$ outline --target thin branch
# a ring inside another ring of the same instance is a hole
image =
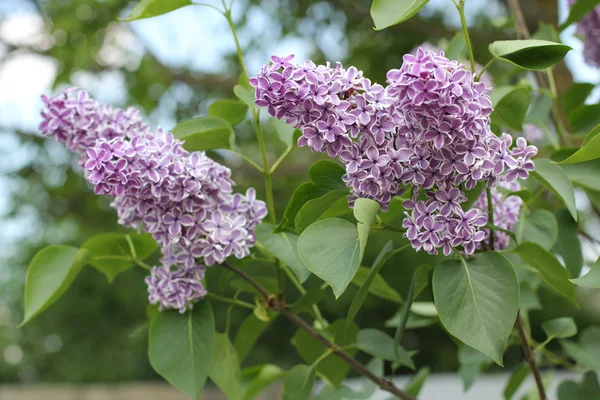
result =
[[[274,311],[278,311],[297,326],[305,331],[314,338],[321,343],[335,355],[347,363],[353,369],[360,374],[377,384],[381,389],[391,393],[404,400],[417,400],[416,398],[403,391],[392,382],[374,374],[361,364],[342,348],[325,337],[319,332],[286,306],[284,302],[269,294],[261,285],[248,275],[228,263],[224,263],[220,265],[241,277],[253,286],[264,299],[268,306]]]
[[[517,317],[515,325],[519,333],[521,343],[525,356],[525,360],[529,365],[536,382],[537,387],[539,394],[540,400],[546,400],[548,399],[546,395],[545,390],[540,372],[536,364],[535,359],[535,355],[528,341],[527,336],[524,330],[519,311]]]

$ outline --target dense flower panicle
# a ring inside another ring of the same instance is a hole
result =
[[[197,267],[195,259],[202,258],[207,266],[222,262],[231,255],[241,258],[247,256],[255,241],[254,228],[267,214],[265,203],[256,199],[254,188],[249,189],[245,195],[233,192],[234,183],[228,168],[208,158],[204,152],[190,153],[183,148],[183,143],[171,134],[160,129],[152,133],[133,108],[125,111],[102,105],[90,99],[84,91],[66,90],[51,98],[43,98],[47,108],[41,113],[44,119],[40,128],[43,133],[54,137],[81,155],[80,163],[84,169],[87,180],[92,183],[96,194],[114,197],[112,205],[118,213],[120,224],[137,229],[143,229],[152,235],[161,246],[163,266],[155,268],[148,279],[150,303],[160,303],[163,308],[177,308],[182,311],[205,293],[198,277],[203,276],[204,266]]]
[[[514,196],[507,197],[496,188],[491,188],[492,201],[494,221],[495,226],[511,231],[519,219],[520,214],[523,201],[520,197]],[[510,237],[507,233],[499,231],[494,231],[494,250],[500,250],[505,249],[510,244]],[[518,182],[502,182],[497,186],[507,189],[512,192],[518,191],[522,188]],[[487,209],[487,195],[485,190],[478,199],[474,203],[475,208]],[[489,242],[489,237],[490,231],[485,228],[485,242]]]
[[[600,5],[595,7],[592,11],[585,15],[577,24],[577,33],[584,38],[584,58],[587,63],[596,67],[600,67]],[[569,6],[573,6],[576,0],[569,0]]]
[[[414,185],[413,196],[405,205],[408,211],[404,224],[409,230],[406,235],[416,249],[434,253],[441,247],[446,254],[453,247],[461,247],[470,255],[486,235],[480,228],[487,223],[487,216],[478,210],[463,211],[460,205],[466,200],[461,188],[472,189],[481,181],[492,187],[502,181],[513,182],[518,178],[525,179],[535,166],[530,159],[538,150],[519,137],[514,148],[512,138],[507,133],[498,138],[490,129],[491,100],[489,96],[491,89],[482,82],[475,82],[473,74],[456,61],[449,60],[441,53],[418,49],[415,54],[407,54],[400,69],[390,70],[387,75],[387,87],[372,83],[355,68],[344,69],[341,64],[316,66],[310,60],[299,66],[292,63],[293,56],[271,58],[272,63],[266,66],[250,81],[255,89],[256,105],[268,108],[269,114],[294,125],[303,132],[297,144],[338,157],[345,164],[346,172],[343,179],[351,190],[350,204],[359,197],[374,199],[386,210],[392,197],[402,194],[409,185]],[[429,200],[418,200],[420,192],[424,192]]]

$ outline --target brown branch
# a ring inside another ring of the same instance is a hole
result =
[[[539,394],[541,400],[546,400],[548,399],[546,395],[545,390],[540,372],[536,364],[535,359],[535,355],[529,343],[525,332],[523,326],[520,316],[520,309],[517,315],[516,323],[515,325],[519,333],[520,339],[525,356],[525,360],[529,365],[535,380]]]
[[[279,312],[301,329],[305,330],[306,332],[321,343],[327,348],[332,350],[333,354],[343,360],[353,369],[357,372],[378,385],[383,390],[393,394],[398,397],[404,400],[417,400],[416,398],[403,391],[399,388],[391,381],[377,376],[370,371],[339,346],[323,336],[319,332],[286,306],[283,300],[278,300],[276,296],[269,294],[261,285],[248,275],[235,267],[227,263],[223,263],[222,266],[244,279],[254,287],[272,310]]]

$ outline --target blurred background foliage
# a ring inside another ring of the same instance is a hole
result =
[[[35,129],[39,120],[35,114],[14,112],[21,107],[40,108],[37,96],[67,85],[79,84],[101,100],[120,106],[134,105],[142,108],[151,123],[170,128],[178,121],[205,114],[209,104],[217,98],[233,98],[232,90],[240,73],[226,22],[209,9],[187,8],[149,22],[127,24],[116,21],[133,5],[131,0],[10,0],[0,5],[0,87],[11,87],[11,91],[0,91],[0,317],[0,382],[66,381],[81,382],[156,379],[146,359],[145,311],[147,304],[143,270],[132,269],[118,277],[112,286],[94,268],[85,268],[68,292],[52,307],[22,330],[15,327],[21,318],[23,282],[28,261],[37,250],[51,243],[80,244],[95,233],[120,230],[106,199],[96,197],[85,182],[73,156],[52,140],[45,141]],[[426,41],[445,47],[459,29],[458,20],[446,11],[451,8],[442,1],[433,1],[414,19],[380,32],[373,30],[369,13],[370,1],[237,0],[234,13],[251,73],[257,71],[271,53],[299,49],[299,58],[310,58],[318,63],[338,60],[361,69],[374,81],[384,82],[386,71],[399,66],[405,53]],[[467,0],[467,8],[477,60],[482,65],[489,61],[488,42],[515,36],[503,1]],[[404,344],[409,350],[420,348],[415,358],[417,366],[430,365],[433,371],[458,370],[457,344],[436,324],[406,333]],[[244,364],[249,365],[269,360],[286,367],[300,358],[289,342],[294,328],[279,318],[272,323]],[[275,197],[280,215],[295,186],[307,180],[307,167],[318,158],[307,149],[298,149],[282,164],[275,177]],[[582,306],[578,311],[542,287],[536,292],[546,311],[531,314],[533,336],[543,339],[538,322],[551,317],[574,315],[581,332],[586,324],[600,321],[599,309]],[[381,272],[388,284],[405,295],[411,270],[422,264],[436,265],[432,256],[399,254]],[[385,322],[395,314],[397,305],[370,296],[355,321],[361,326],[384,329]],[[211,155],[230,166],[239,191],[254,185],[262,193],[262,178],[232,153],[219,152]],[[16,60],[32,60],[34,68],[16,72],[21,79],[32,79],[43,70],[49,70],[48,79],[31,98],[21,94],[18,85],[6,84]],[[522,2],[532,32],[542,20],[555,25],[558,18],[557,0],[534,0]],[[321,308],[329,321],[346,313],[355,292],[355,286],[336,301],[327,289]],[[241,149],[253,159],[260,159],[248,120],[235,129]],[[500,83],[516,79],[509,68],[496,62],[491,71]],[[266,123],[269,151],[273,161],[284,148]],[[563,63],[557,68],[559,91],[569,86],[573,78]],[[383,243],[373,235],[365,261],[373,260]],[[231,332],[235,332],[248,313],[233,309]],[[208,284],[210,288],[220,285],[219,271],[211,271]],[[598,293],[585,292],[589,300],[579,304],[597,304]],[[518,352],[506,358],[509,367],[521,358]],[[307,285],[317,286],[322,283],[313,275]],[[430,287],[421,296],[420,300],[431,300]],[[216,304],[218,316],[226,314],[226,308]]]

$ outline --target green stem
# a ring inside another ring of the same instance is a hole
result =
[[[555,125],[561,145],[569,145],[569,139],[565,131],[560,118],[560,111],[558,103],[558,94],[552,68],[551,67],[545,70],[548,78],[552,100],[553,113],[555,117]]]
[[[293,151],[294,147],[293,145],[287,148],[284,153],[281,154],[281,155],[271,167],[269,174],[272,175],[284,159]]]
[[[215,294],[211,292],[207,292],[206,297],[210,298],[217,301],[227,304],[244,308],[251,310],[254,310],[255,306],[254,305],[241,300],[234,299],[228,298]]]
[[[328,348],[325,352],[312,363],[311,367],[314,367],[318,365],[319,363],[332,354],[333,354],[334,350],[330,348]]]
[[[212,9],[215,10],[221,14],[224,14],[224,12],[220,9],[210,4],[204,3],[202,3],[192,2],[193,5],[207,7]]]
[[[283,265],[282,268],[288,276],[289,278],[300,293],[303,296],[307,294],[306,290],[298,280],[291,270],[285,265]],[[319,323],[324,327],[328,325],[321,313],[320,310],[316,304],[312,304],[312,309],[315,314],[315,316]]]
[[[259,172],[264,173],[264,172],[261,166],[259,165],[247,156],[244,154],[236,150],[230,150],[236,154],[251,165],[253,167],[259,171]]]
[[[551,144],[555,151],[561,150],[559,145],[552,137],[548,128],[547,127],[543,127],[542,130],[544,133],[550,144]]]
[[[471,67],[471,71],[475,74],[475,62],[472,44],[470,38],[464,12],[464,0],[459,0],[459,2],[455,4],[459,13],[462,27],[463,33],[468,51],[469,55],[469,59]]]
[[[482,75],[495,60],[495,58],[492,58],[479,72],[475,77],[475,81],[479,81]]]
[[[129,256],[114,256],[108,255],[106,256],[99,256],[92,258],[95,260],[107,260],[122,261],[126,261],[131,262],[149,271],[153,268],[152,267],[141,260],[135,259]]]
[[[493,207],[491,189],[488,187],[486,187],[486,193],[488,209],[489,219],[488,223],[491,225],[494,225]],[[489,245],[491,250],[494,250],[494,233],[490,228],[490,234]]]

